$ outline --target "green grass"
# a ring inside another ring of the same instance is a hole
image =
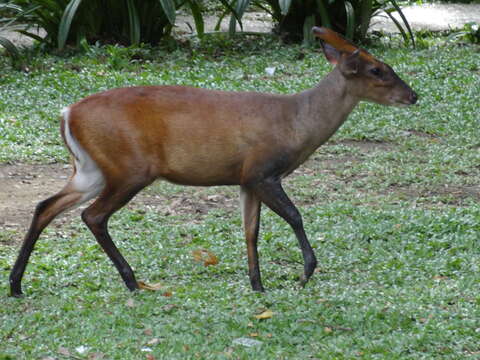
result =
[[[79,219],[66,226],[51,225],[39,241],[24,278],[25,299],[8,298],[8,274],[16,255],[23,230],[0,230],[0,359],[20,359],[65,358],[146,359],[149,353],[157,359],[473,359],[480,355],[480,253],[478,242],[480,231],[480,186],[479,47],[454,47],[414,50],[377,47],[368,50],[390,64],[421,95],[418,106],[407,108],[388,108],[362,103],[329,144],[318,150],[307,163],[286,181],[286,189],[303,214],[306,231],[319,259],[319,269],[305,289],[298,288],[298,276],[304,266],[292,230],[272,212],[263,210],[259,249],[266,295],[250,291],[239,211],[235,206],[210,205],[204,198],[217,193],[227,200],[237,199],[235,188],[184,188],[159,182],[145,191],[152,195],[161,194],[168,200],[154,208],[129,206],[111,219],[111,234],[141,280],[163,283],[162,291],[129,294],[109,260]],[[252,90],[288,93],[313,86],[330,68],[320,52],[293,47],[283,47],[265,40],[222,47],[208,44],[167,54],[159,50],[107,48],[92,48],[85,54],[68,58],[44,56],[35,59],[28,74],[11,71],[6,64],[0,82],[0,161],[14,163],[66,162],[68,158],[58,134],[58,110],[88,94],[108,88],[138,84],[183,84],[227,90]],[[166,214],[175,197],[183,196],[195,203],[203,203],[209,212],[193,213],[178,206],[178,212]],[[207,249],[219,257],[219,265],[205,267],[193,260],[192,250]],[[233,344],[233,340],[244,337],[262,341],[261,345],[250,348]],[[253,316],[268,308],[274,313],[271,319],[258,320]],[[264,73],[266,66],[276,66],[277,71],[271,78]]]

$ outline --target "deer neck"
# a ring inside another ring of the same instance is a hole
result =
[[[347,90],[348,85],[346,79],[340,72],[338,68],[334,68],[317,86],[313,88],[298,94],[297,99],[299,105],[296,122],[298,127],[298,133],[301,134],[302,142],[308,144],[308,149],[313,151],[329,139],[344,122],[353,109],[358,104],[359,99],[349,94]]]

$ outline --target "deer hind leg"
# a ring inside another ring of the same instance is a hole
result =
[[[252,288],[255,291],[264,292],[261,279],[258,256],[257,245],[259,230],[259,226],[261,203],[257,196],[250,190],[242,186],[240,192],[241,207],[242,211],[244,229],[247,246],[249,276]]]
[[[128,184],[117,181],[115,186],[107,185],[104,190],[96,200],[86,209],[82,212],[82,218],[95,237],[97,241],[101,246],[115,266],[129,290],[133,291],[139,287],[132,269],[113,242],[108,230],[108,221],[112,214],[128,203],[138,192],[151,183],[153,179],[134,182],[134,177],[128,175],[124,177],[130,180]]]
[[[25,237],[17,259],[10,274],[10,291],[12,296],[18,297],[22,295],[21,286],[21,281],[30,256],[34,248],[36,242],[42,232],[49,223],[57,216],[68,209],[78,206],[96,196],[103,186],[101,173],[97,173],[97,182],[93,183],[85,183],[84,178],[85,174],[76,170],[74,174],[64,188],[57,194],[40,202],[36,207],[30,227]]]

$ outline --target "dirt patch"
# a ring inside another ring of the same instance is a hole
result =
[[[417,199],[417,200],[435,203],[441,203],[447,205],[462,206],[465,200],[472,199],[476,201],[480,201],[480,186],[454,186],[445,185],[427,189],[420,189],[414,186],[402,187],[393,186],[390,188],[402,198],[411,199]]]
[[[0,228],[3,230],[15,230],[27,228],[35,207],[38,202],[54,194],[60,190],[66,182],[70,173],[69,165],[53,164],[51,165],[0,165]]]
[[[381,151],[391,151],[396,145],[392,143],[380,141],[362,140],[342,140],[337,142],[331,142],[331,145],[344,145],[350,147],[355,148],[362,153],[366,153],[380,150]]]

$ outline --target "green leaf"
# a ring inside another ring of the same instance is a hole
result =
[[[244,13],[250,2],[250,0],[237,0],[235,9],[236,17],[232,15],[229,26],[229,32],[232,36],[235,33],[236,29],[236,22],[237,20],[239,24],[241,29],[243,30],[243,25],[241,22],[241,17],[242,19]]]
[[[322,25],[323,26],[329,28],[331,28],[331,24],[330,19],[328,12],[325,7],[322,0],[316,0],[317,5],[317,9],[321,19]],[[316,25],[315,24],[315,21],[314,23],[312,26]],[[305,33],[305,28],[304,30],[304,35]]]
[[[347,39],[353,40],[354,35],[355,23],[355,14],[354,9],[352,5],[349,1],[345,1],[344,6],[345,4],[346,18],[347,18],[346,31],[345,35]]]
[[[312,31],[312,27],[315,26],[315,15],[313,14],[311,15],[306,17],[303,27],[303,41],[305,45],[312,45],[314,42],[314,37]]]
[[[12,4],[0,4],[0,10],[13,10],[19,12],[23,11],[21,10],[23,9],[19,6]]]
[[[10,56],[14,59],[16,59],[20,58],[20,54],[16,46],[8,39],[4,37],[0,36],[0,45],[2,45]]]
[[[159,0],[160,3],[162,7],[169,22],[172,26],[175,25],[176,13],[176,9],[175,4],[173,0]]]
[[[138,12],[134,2],[134,0],[127,0],[127,4],[129,20],[130,40],[131,44],[138,44],[140,41],[141,31],[140,26],[140,22]]]
[[[372,15],[372,0],[363,0],[365,1],[361,1],[360,20],[360,40],[364,40],[366,36],[370,23]]]
[[[199,37],[202,38],[204,34],[204,22],[201,10],[198,4],[195,0],[189,0],[188,3],[194,19],[195,23],[196,30]]]
[[[63,49],[67,40],[70,29],[71,24],[78,8],[82,1],[83,0],[71,0],[66,7],[59,25],[58,34],[58,48]]]
[[[399,14],[403,22],[409,33],[413,48],[414,47],[415,49],[415,42],[413,33],[409,23],[402,11],[400,7],[398,5],[395,0],[390,0],[391,3],[395,9]],[[398,28],[398,22],[396,22],[394,21]]]
[[[40,42],[45,42],[45,39],[38,35],[34,33],[24,30],[18,30],[16,31],[22,34]]]
[[[408,43],[408,36],[403,27],[400,23],[391,13],[393,11],[385,11],[385,12],[390,18],[393,21],[397,28],[400,32],[406,44]]]
[[[279,0],[279,5],[281,10],[281,14],[284,15],[286,15],[288,12],[290,8],[291,2],[293,0]]]

